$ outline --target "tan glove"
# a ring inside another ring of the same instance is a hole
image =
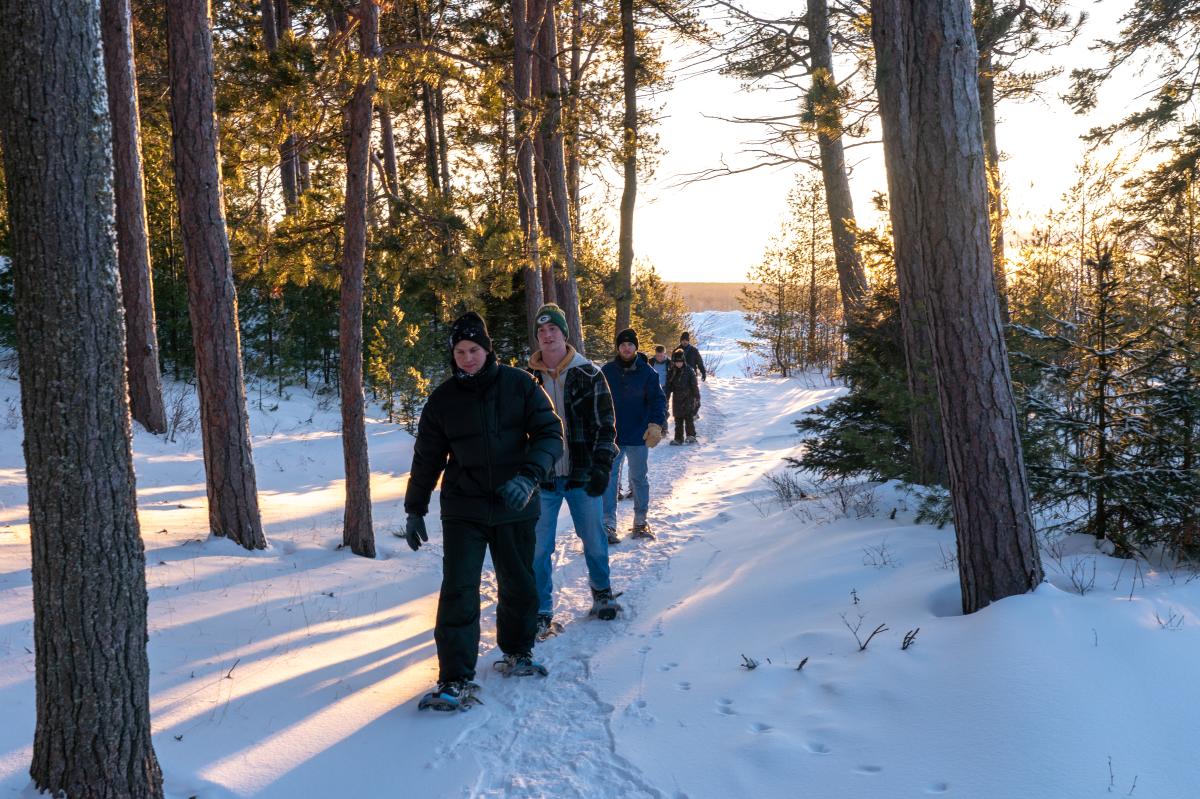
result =
[[[643,437],[646,444],[649,448],[653,448],[659,444],[665,435],[663,428],[659,425],[650,422]]]

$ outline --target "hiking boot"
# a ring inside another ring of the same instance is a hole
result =
[[[548,668],[533,659],[530,652],[513,654],[505,654],[502,659],[493,664],[494,668],[506,677],[534,676],[548,676]]]
[[[655,539],[655,535],[650,528],[647,522],[635,523],[631,530],[631,537],[634,538]]]
[[[697,437],[693,435],[694,436],[687,436],[684,443],[690,444],[694,444],[698,443]]]
[[[671,446],[679,446],[685,443],[681,440],[675,439],[673,439],[669,442]]]
[[[605,525],[605,529],[608,543],[612,545],[620,543],[621,539],[617,533],[614,526]]]
[[[536,637],[537,641],[543,641],[562,632],[563,628],[561,623],[554,621],[551,614],[539,613]]]
[[[633,495],[632,489],[627,490],[623,489],[619,489],[617,497],[618,501],[623,501],[627,500],[632,499]]]
[[[477,683],[467,680],[452,680],[454,681],[439,682],[436,690],[422,697],[418,706],[419,710],[432,710],[444,712],[461,711],[467,710],[474,705],[483,703],[477,694],[481,688]]]
[[[605,621],[614,619],[622,609],[621,605],[616,602],[616,597],[610,588],[598,590],[592,588],[593,604],[589,614]]]

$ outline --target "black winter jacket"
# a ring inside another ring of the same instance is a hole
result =
[[[680,347],[683,350],[686,364],[694,370],[698,371],[702,378],[706,379],[706,368],[702,357],[698,349],[690,344],[681,344]]]
[[[509,510],[495,491],[516,474],[524,474],[539,484],[551,474],[562,450],[562,427],[545,392],[525,371],[497,364],[491,357],[478,375],[468,378],[452,376],[434,390],[421,413],[405,501],[406,513],[426,515],[431,495],[444,469],[440,504],[442,519],[465,519],[493,525],[535,519],[541,510],[536,494],[522,511]]]
[[[677,368],[673,363],[669,370],[665,388],[668,398],[671,402],[672,414],[677,417],[690,417],[695,415],[699,410],[701,402],[699,384],[695,371],[685,362],[683,366]]]

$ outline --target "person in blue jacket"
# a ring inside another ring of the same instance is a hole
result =
[[[663,439],[666,420],[666,400],[656,372],[638,350],[638,336],[631,327],[620,332],[616,338],[617,356],[601,369],[610,387],[615,408],[618,454],[612,465],[612,473],[603,501],[604,520],[610,543],[619,541],[616,531],[617,486],[622,462],[627,460],[634,497],[634,518],[631,534],[633,538],[654,538],[647,520],[649,498],[648,451]]]

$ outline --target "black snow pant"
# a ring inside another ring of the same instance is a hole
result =
[[[674,441],[683,442],[685,435],[685,427],[687,436],[696,437],[695,420],[694,415],[684,416],[675,415],[675,422]]]
[[[499,649],[508,655],[532,652],[537,628],[538,595],[532,566],[536,520],[494,525],[458,519],[443,519],[443,576],[435,626],[435,639],[439,662],[439,682],[474,679],[480,639],[480,584],[485,553],[489,546],[498,582],[497,635]]]

